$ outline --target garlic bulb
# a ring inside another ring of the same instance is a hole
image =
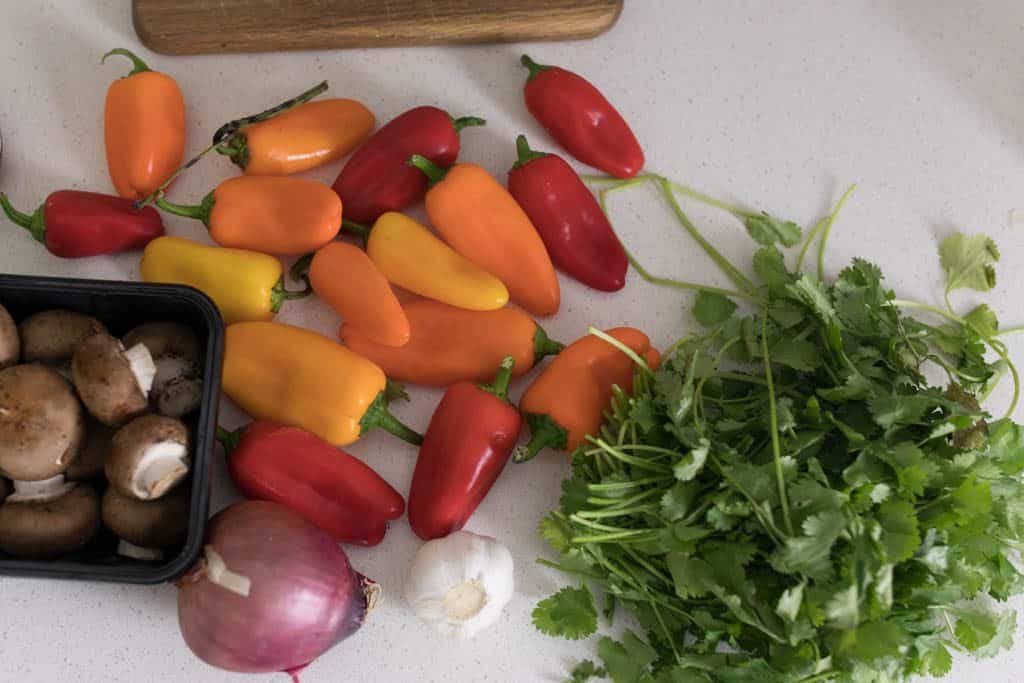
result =
[[[444,538],[429,541],[420,548],[413,561],[405,587],[405,596],[417,616],[447,635],[460,638],[469,638],[497,621],[503,609],[513,596],[514,585],[512,556],[508,549],[495,539],[463,531],[457,531]]]

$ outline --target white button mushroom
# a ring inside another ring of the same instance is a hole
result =
[[[511,599],[514,591],[513,560],[508,549],[493,538],[481,536],[465,531],[458,531],[446,537],[426,542],[415,555],[405,586],[405,596],[417,616],[447,635],[467,639],[497,621],[503,609]]]
[[[84,420],[81,407],[68,382],[54,370],[42,365],[33,364],[13,366],[0,371],[0,474],[14,480],[35,481],[48,479],[64,472],[77,455],[84,434]]]
[[[186,487],[180,487],[164,497],[154,501],[142,501],[121,494],[113,487],[109,487],[102,499],[102,518],[104,525],[117,535],[121,540],[118,547],[118,554],[142,560],[157,560],[162,558],[164,549],[184,543],[187,533],[189,506],[189,497]]]
[[[15,482],[16,491],[0,506],[0,549],[16,557],[32,559],[49,559],[77,550],[88,543],[99,530],[100,520],[99,498],[89,486],[82,484],[65,484],[62,477],[56,477],[47,488],[30,485],[26,487],[24,482]]]
[[[16,326],[12,318],[7,309],[0,305],[0,369],[8,367],[17,363],[20,357],[20,337]]]
[[[159,414],[180,418],[198,408],[201,401],[201,369],[202,349],[197,335],[187,326],[173,322],[154,322],[141,325],[128,332],[123,338],[124,345],[130,348],[141,344],[147,348],[155,363],[156,371],[150,395],[150,402]]]
[[[148,406],[148,394],[157,370],[146,347],[140,343],[126,351],[121,342],[107,334],[103,333],[92,336],[84,341],[75,351],[72,358],[72,375],[75,387],[85,406],[96,419],[110,426],[117,426],[146,411]]]
[[[116,488],[122,495],[145,501],[158,499],[183,480],[188,473],[190,464],[187,426],[177,419],[156,415],[144,415],[133,420],[116,432],[113,438],[111,452],[105,466],[107,477],[112,487]]]

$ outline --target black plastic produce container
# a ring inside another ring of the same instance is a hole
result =
[[[210,499],[210,465],[215,442],[223,349],[223,321],[214,303],[203,293],[186,286],[115,281],[85,280],[0,274],[0,304],[6,307],[16,322],[33,313],[49,309],[63,308],[94,316],[105,324],[113,335],[120,336],[141,323],[165,320],[182,323],[195,331],[203,345],[203,396],[199,411],[185,420],[192,429],[192,471],[190,480],[191,496],[187,539],[181,548],[169,549],[164,560],[146,563],[116,555],[117,538],[105,528],[86,548],[71,555],[51,561],[19,560],[0,552],[0,574],[8,575],[143,584],[154,584],[172,580],[186,571],[197,558],[202,547]]]

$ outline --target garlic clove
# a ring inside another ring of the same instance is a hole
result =
[[[459,530],[445,538],[430,541],[421,546],[413,562],[405,588],[406,599],[420,618],[447,635],[459,638],[469,638],[496,622],[514,593],[514,564],[511,554],[506,547],[494,539]]]

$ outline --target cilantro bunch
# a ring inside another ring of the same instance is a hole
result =
[[[608,620],[619,603],[629,608],[645,632],[598,642],[603,670],[586,660],[573,672],[573,682],[604,674],[617,683],[884,682],[949,672],[954,651],[990,657],[1010,645],[1016,613],[997,604],[1024,590],[1024,575],[1017,569],[1024,526],[1024,430],[1008,417],[993,420],[979,405],[1005,371],[1019,384],[991,310],[983,305],[966,315],[897,299],[876,266],[857,258],[831,282],[825,282],[821,259],[836,211],[811,230],[793,270],[775,243],[790,247],[800,241],[799,227],[764,215],[735,209],[656,176],[619,183],[600,195],[652,179],[660,185],[680,221],[734,281],[734,292],[643,275],[657,282],[699,291],[692,311],[703,331],[676,343],[656,372],[639,363],[632,396],[617,391],[604,428],[574,455],[559,507],[541,522],[541,533],[561,556],[550,564],[579,579],[579,587],[568,587],[537,605],[533,622],[544,633],[578,639],[596,632],[598,618],[592,588],[603,592]],[[761,246],[752,259],[756,283],[726,262],[697,231],[675,199],[681,191],[737,214]],[[995,245],[985,236],[954,235],[940,249],[951,293],[962,286],[985,291],[994,285]],[[813,240],[819,240],[819,274],[803,273],[801,265]],[[907,308],[925,309],[941,322],[931,325],[902,313]],[[932,386],[925,377],[928,367],[941,369],[943,386]]]

